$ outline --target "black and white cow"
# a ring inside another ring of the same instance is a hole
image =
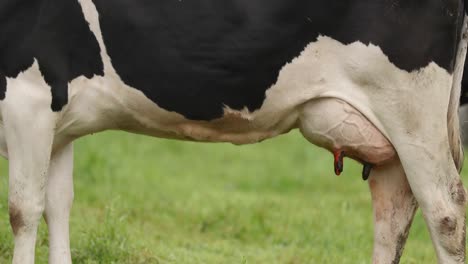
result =
[[[211,142],[254,143],[298,128],[308,140],[335,153],[335,173],[341,173],[343,155],[363,162],[365,179],[369,173],[375,220],[374,263],[398,263],[417,205],[423,211],[440,263],[465,263],[465,215],[466,193],[459,175],[463,156],[459,139],[458,112],[461,79],[467,43],[463,0],[223,0],[145,0],[2,0],[0,4],[0,153],[9,159],[9,201],[10,221],[15,236],[14,263],[33,263],[37,225],[44,211],[49,229],[50,263],[70,263],[68,223],[73,196],[72,178],[73,156],[72,140],[85,135],[109,129],[117,129],[159,137]]]

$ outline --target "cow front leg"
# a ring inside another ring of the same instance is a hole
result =
[[[9,170],[9,191],[8,198],[10,221],[14,236],[14,247],[13,264],[34,264],[35,243],[38,225],[45,207],[45,190],[57,116],[50,108],[51,101],[50,88],[42,80],[36,63],[29,70],[12,79],[8,79],[6,97],[0,104],[4,127],[4,133],[8,150]]]
[[[399,263],[408,235],[409,231],[415,212],[417,208],[417,204],[409,185],[399,159],[393,159],[390,163],[372,168],[369,184],[372,198],[374,219],[374,237],[373,260],[373,264],[390,264]]]
[[[54,153],[50,162],[49,172],[46,193],[45,217],[49,231],[49,264],[64,264],[71,263],[70,245],[69,238],[69,222],[70,212],[72,205],[74,192],[73,191],[73,145],[71,143],[62,149]]]
[[[15,242],[13,263],[18,264],[30,264],[34,263],[34,258],[35,244],[38,225],[44,210],[45,204],[45,189],[52,143],[53,139],[53,122],[39,115],[35,121],[31,119],[27,122],[16,120],[9,120],[16,117],[11,112],[3,111],[8,150],[9,162],[9,196],[8,196],[10,220]]]

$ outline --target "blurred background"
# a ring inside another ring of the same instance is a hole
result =
[[[167,140],[116,132],[105,132],[80,139],[75,144],[75,199],[71,220],[71,244],[74,263],[217,263],[275,263],[288,264],[311,263],[370,263],[373,236],[371,199],[367,184],[361,180],[362,166],[350,160],[345,160],[344,172],[340,177],[334,176],[332,155],[308,143],[297,131],[256,145],[238,146],[227,144],[206,144]],[[421,216],[418,211],[401,263],[436,263],[435,254]],[[13,241],[9,225],[7,209],[7,163],[2,159],[0,185],[0,263],[8,263],[11,259]],[[42,222],[37,245],[37,263],[47,263],[47,228]]]
[[[460,108],[460,125],[462,136],[462,140],[464,144],[465,148],[466,147],[468,146],[468,104],[464,103]]]

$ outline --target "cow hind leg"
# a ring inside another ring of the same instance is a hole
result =
[[[459,135],[449,135],[448,118],[450,85],[452,77],[433,65],[417,73],[412,73],[413,79],[409,80],[406,86],[395,91],[387,90],[378,98],[384,98],[387,103],[375,104],[374,112],[378,115],[381,123],[385,125],[385,130],[398,154],[412,191],[421,209],[430,233],[439,263],[465,263],[465,215],[466,193],[456,166],[460,162],[454,162],[453,148],[458,148],[457,143],[452,146],[449,139]],[[399,104],[394,104],[394,100],[398,100]]]
[[[397,158],[382,166],[374,167],[369,178],[369,187],[371,192],[372,198],[374,218],[374,237],[373,264],[390,264],[399,263],[414,215],[417,208],[417,203],[411,190],[400,162]]]
[[[412,190],[420,206],[429,229],[434,246],[440,263],[465,263],[465,216],[466,194],[464,187],[454,163],[451,155],[448,138],[437,146],[428,146],[426,141],[420,142],[416,137],[410,140],[396,145]]]
[[[73,147],[71,143],[53,154],[50,163],[46,194],[45,217],[49,230],[49,264],[64,264],[71,263],[70,245],[69,238],[69,220],[73,199]]]

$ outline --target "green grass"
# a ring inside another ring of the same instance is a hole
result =
[[[296,132],[260,144],[238,147],[227,144],[204,144],[165,140],[114,132],[107,132],[80,139],[75,144],[75,198],[71,222],[71,243],[74,263],[197,263],[282,264],[317,263],[370,263],[372,247],[372,220],[370,196],[367,185],[360,177],[361,166],[349,160],[345,161],[345,172],[340,178],[333,175],[332,155],[309,144]],[[435,254],[420,213],[417,213],[401,263],[436,263]],[[11,261],[13,242],[8,222],[7,203],[7,163],[3,160],[0,165],[0,263]],[[36,263],[47,263],[47,227],[41,223],[36,252]]]

